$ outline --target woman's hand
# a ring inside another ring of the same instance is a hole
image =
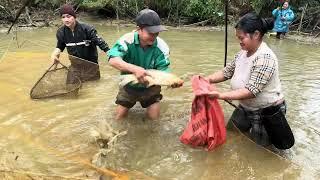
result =
[[[215,98],[219,99],[221,94],[220,92],[213,90],[215,91],[212,91],[208,94],[210,98]]]
[[[203,78],[205,79],[210,83],[212,84],[222,82],[226,80],[225,76],[224,78],[223,70],[219,70],[221,71],[218,71],[212,74],[205,77]]]
[[[210,76],[207,76],[203,78],[210,83],[211,83],[210,80]]]

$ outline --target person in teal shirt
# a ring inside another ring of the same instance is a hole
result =
[[[285,35],[289,30],[289,27],[290,23],[294,20],[294,14],[292,10],[290,9],[288,0],[285,2],[284,2],[281,8],[279,6],[278,8],[273,10],[272,15],[274,16],[275,20],[273,31],[277,32],[277,33],[276,37],[279,39]]]
[[[121,74],[134,74],[140,83],[136,85],[129,84],[123,87],[119,87],[119,91],[116,100],[117,107],[116,112],[116,119],[121,119],[127,116],[129,109],[133,107],[137,101],[139,102],[143,108],[147,108],[146,115],[151,119],[157,119],[160,114],[160,101],[162,98],[160,86],[152,86],[148,88],[146,86],[146,82],[145,77],[149,75],[146,70],[149,69],[154,69],[164,71],[170,71],[169,64],[170,66],[169,55],[169,48],[165,41],[158,37],[159,32],[167,30],[162,26],[160,24],[160,19],[158,15],[155,11],[149,9],[145,9],[139,12],[135,20],[137,24],[137,29],[133,32],[128,33],[122,36],[108,52],[109,60],[109,64],[113,67],[121,71]]]

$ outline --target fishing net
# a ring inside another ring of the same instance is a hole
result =
[[[78,78],[64,65],[60,62],[54,62],[49,68],[43,75],[36,83],[31,90],[30,95],[31,99],[39,99],[52,97],[66,95],[77,95],[81,86],[81,82],[79,78]]]
[[[71,55],[67,55],[67,60],[68,58],[70,64],[68,67],[59,61],[52,64],[49,68],[43,75],[36,83],[31,90],[30,95],[31,99],[40,99],[59,96],[77,96],[82,83],[82,82],[96,80],[100,79],[99,64],[94,63]],[[60,59],[65,60],[66,59],[64,55]]]

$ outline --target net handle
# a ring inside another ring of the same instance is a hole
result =
[[[61,61],[55,60],[53,64],[45,71],[47,72],[52,70],[56,70],[58,67],[58,65],[60,65],[64,68],[68,68],[67,69],[69,68],[60,62]]]

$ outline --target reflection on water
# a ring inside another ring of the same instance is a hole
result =
[[[125,121],[120,122],[114,121],[115,98],[118,86],[118,72],[110,67],[106,61],[106,57],[100,54],[100,60],[102,79],[97,82],[84,83],[78,98],[57,98],[38,101],[34,101],[29,98],[29,90],[51,64],[49,57],[55,45],[55,27],[18,33],[19,41],[21,48],[17,48],[17,44],[14,40],[8,52],[0,63],[0,91],[1,95],[0,126],[0,177],[10,177],[14,180],[21,171],[50,177],[58,176],[62,177],[97,178],[99,173],[96,169],[86,165],[99,150],[98,146],[90,141],[89,129],[100,126],[102,122],[111,124],[112,128],[120,131],[127,130],[127,134],[118,138],[110,152],[102,158],[101,162],[106,168],[117,171],[126,172],[135,179],[147,179],[151,177],[158,179],[250,179],[262,178],[269,179],[319,179],[320,161],[319,151],[320,141],[320,125],[316,121],[319,116],[320,102],[320,79],[318,78],[320,61],[320,51],[318,47],[298,44],[285,40],[265,39],[278,56],[282,83],[288,106],[288,119],[296,138],[296,145],[288,152],[285,160],[257,146],[236,131],[228,131],[227,143],[212,152],[207,152],[202,149],[193,149],[180,143],[179,138],[189,118],[191,103],[193,98],[189,78],[195,74],[208,74],[219,69],[223,66],[223,32],[189,32],[173,30],[161,34],[162,38],[166,40],[171,49],[172,70],[186,81],[183,87],[179,89],[163,89],[164,98],[161,104],[161,117],[159,121],[149,121],[144,118],[144,110],[138,105],[134,107]],[[98,32],[111,44],[124,33],[132,30],[132,28],[123,28],[118,32],[116,27],[108,27],[96,24]],[[5,53],[11,38],[0,33],[0,57]],[[229,60],[238,51],[239,45],[231,35],[229,42]],[[224,108],[226,121],[228,119],[233,108],[221,101]],[[218,86],[221,90],[229,87],[228,82]],[[12,176],[8,171],[15,171]]]

